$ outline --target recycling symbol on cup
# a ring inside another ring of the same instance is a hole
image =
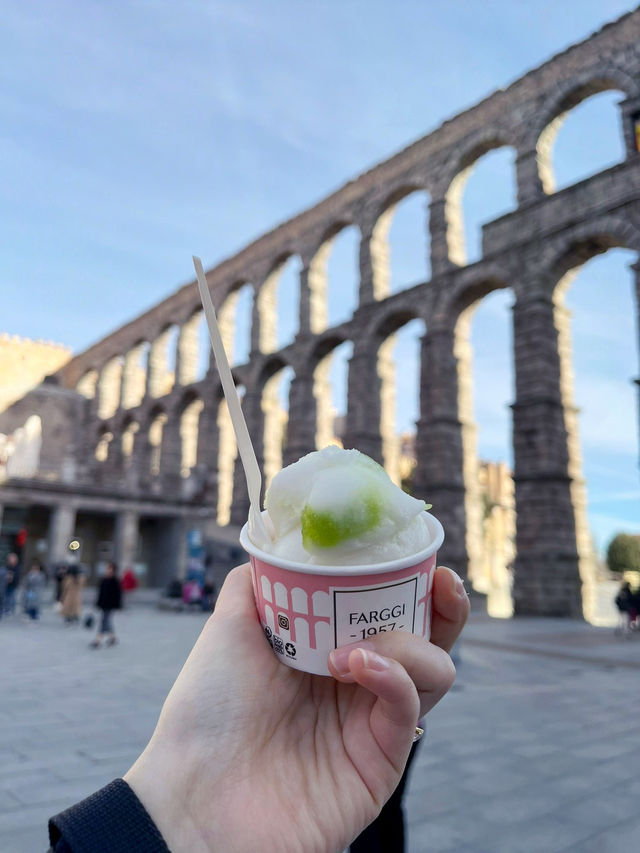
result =
[[[296,649],[294,645],[290,642],[285,643],[285,649],[287,654],[292,657],[296,657]]]

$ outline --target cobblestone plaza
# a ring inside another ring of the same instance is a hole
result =
[[[638,716],[640,641],[616,639],[611,629],[595,628],[574,620],[490,620],[478,611],[467,626],[455,688],[428,717],[428,734],[415,763],[406,801],[409,829],[409,853],[617,853],[636,848],[640,830],[640,720]],[[204,616],[186,613],[166,613],[140,603],[116,616],[120,644],[110,649],[90,650],[87,630],[65,627],[49,607],[38,625],[27,624],[17,617],[0,621],[0,640],[3,650],[0,744],[0,850],[4,853],[30,853],[47,850],[46,819],[126,771],[150,736],[165,696],[204,622]]]

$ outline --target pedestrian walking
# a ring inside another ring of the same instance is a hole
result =
[[[627,633],[633,629],[638,615],[636,597],[632,591],[629,582],[623,581],[615,598],[615,604],[619,612],[622,625],[621,627],[623,632]]]
[[[108,646],[114,645],[117,641],[113,626],[113,611],[121,608],[122,600],[122,590],[120,582],[117,576],[117,565],[111,561],[107,566],[105,575],[100,584],[96,607],[102,611],[101,620],[97,635],[90,645],[94,648],[100,648],[104,637]]]
[[[63,585],[68,569],[67,563],[58,563],[55,569],[54,575],[55,585],[55,603],[60,605],[61,610],[61,605],[63,590]]]
[[[36,621],[39,619],[42,600],[42,594],[46,580],[43,568],[39,561],[34,560],[31,565],[24,579],[23,592],[23,607],[25,615],[29,620]]]
[[[7,557],[5,566],[6,570],[6,587],[4,599],[4,614],[12,614],[15,609],[15,600],[20,578],[20,564],[18,555],[14,552],[10,552]]]
[[[85,580],[83,573],[77,565],[69,566],[62,585],[62,613],[65,623],[70,624],[79,621],[81,612],[82,602],[82,590],[84,586]]]
[[[121,581],[122,599],[122,608],[124,608],[130,593],[137,589],[139,584],[137,576],[131,567],[130,567],[125,570]]]

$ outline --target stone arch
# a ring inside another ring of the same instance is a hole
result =
[[[150,343],[145,340],[140,340],[125,354],[123,368],[121,402],[124,409],[134,408],[141,404],[146,392]]]
[[[180,473],[183,478],[188,477],[197,463],[197,457],[199,433],[199,422],[201,413],[204,407],[204,401],[196,394],[191,392],[186,394],[177,410],[177,415],[180,420]]]
[[[177,343],[180,329],[176,323],[167,323],[156,338],[151,342],[148,363],[148,388],[151,398],[160,398],[170,393],[174,386],[177,356]]]
[[[380,422],[379,426],[382,462],[392,480],[399,485],[402,479],[401,467],[400,438],[396,432],[396,396],[397,378],[394,351],[397,341],[396,333],[413,321],[422,321],[424,328],[421,337],[427,329],[424,320],[416,310],[409,307],[394,307],[379,318],[373,329],[371,339],[376,356],[376,371],[379,379],[380,399]]]
[[[315,448],[320,449],[340,438],[340,427],[336,428],[335,420],[336,414],[332,398],[331,375],[336,351],[348,343],[353,344],[346,335],[332,333],[322,337],[314,346],[311,356],[311,362],[313,366],[313,395],[315,402],[316,413]]]
[[[295,376],[294,368],[283,359],[279,357],[267,360],[263,367],[258,385],[261,389],[260,404],[262,415],[262,458],[265,481],[265,487],[268,488],[273,478],[283,466],[283,450],[286,442],[288,417],[288,404],[285,409],[282,399],[284,388],[283,383],[289,384]]]
[[[122,457],[125,467],[130,465],[131,463],[134,450],[135,438],[141,426],[136,419],[128,415],[123,421],[120,431],[120,446]]]
[[[98,383],[98,416],[102,419],[107,419],[113,416],[118,409],[120,404],[121,383],[122,377],[124,359],[120,356],[114,356],[106,363],[102,369]]]
[[[253,285],[245,279],[238,279],[229,289],[223,299],[220,308],[216,311],[221,335],[230,364],[235,365],[245,353],[237,352],[238,338],[242,332],[249,331],[244,336],[249,342],[249,351],[251,338],[251,316],[255,295]],[[245,294],[250,294],[252,304],[249,313],[249,330],[240,330],[238,313]]]
[[[451,172],[449,182],[445,192],[445,213],[447,249],[449,260],[459,266],[463,266],[468,262],[465,235],[465,227],[462,203],[465,187],[477,161],[493,150],[505,147],[517,150],[517,142],[502,131],[489,129],[473,136],[457,159]]]
[[[504,522],[504,529],[515,532],[515,511],[508,507],[501,508],[501,517],[497,520],[487,516],[491,490],[501,488],[507,501],[512,493],[511,479],[507,471],[490,465],[481,466],[478,450],[478,423],[474,401],[474,360],[471,336],[473,319],[479,306],[486,297],[500,290],[510,290],[507,280],[499,274],[488,274],[471,278],[453,294],[450,308],[454,331],[453,349],[457,378],[457,417],[459,421],[462,449],[462,476],[464,487],[464,502],[466,522],[466,549],[469,556],[469,575],[474,587],[488,595],[492,615],[509,615],[504,608],[510,597],[508,565],[514,556],[506,547],[511,544],[505,540],[505,553],[494,553],[491,559],[488,552],[491,538],[490,524]]]
[[[335,243],[339,236],[348,229],[357,228],[351,220],[340,218],[325,229],[316,247],[312,252],[307,271],[305,286],[307,290],[307,297],[309,317],[309,328],[312,334],[321,334],[331,325],[330,310],[331,281],[329,274],[329,264]],[[357,281],[357,254],[354,258],[354,274]],[[357,283],[356,292],[352,303],[354,311],[357,306]],[[341,319],[348,319],[346,311]]]
[[[460,282],[456,287],[452,288],[447,298],[446,306],[442,311],[450,317],[449,321],[453,325],[459,321],[461,315],[469,310],[472,312],[475,305],[488,294],[497,290],[509,288],[509,277],[506,271],[495,267],[486,267],[479,272]]]
[[[207,357],[205,369],[201,370],[203,360],[201,350],[204,344],[202,330],[206,325],[203,311],[201,307],[195,307],[188,318],[181,326],[177,342],[178,356],[177,361],[179,369],[178,382],[181,386],[191,385],[204,377],[208,363],[208,349],[206,353]]]
[[[148,436],[149,452],[149,476],[156,477],[160,474],[162,459],[162,448],[164,428],[168,420],[168,416],[164,408],[157,406],[152,409],[149,418]]]
[[[538,112],[531,131],[532,147],[536,149],[539,175],[544,191],[549,194],[555,192],[555,180],[552,162],[552,150],[557,135],[568,113],[575,107],[593,95],[612,90],[619,90],[630,98],[640,95],[640,87],[637,81],[624,70],[612,65],[603,65],[568,80],[557,87]]]
[[[430,205],[430,197],[425,185],[412,180],[396,187],[387,197],[381,206],[369,240],[369,249],[372,267],[374,297],[379,300],[416,283],[416,281],[405,282],[403,277],[403,286],[398,286],[399,275],[391,268],[394,255],[391,243],[391,234],[393,222],[399,207],[405,202],[419,194],[425,198],[425,217],[422,229],[421,240],[423,249],[422,254],[424,261],[424,274],[418,276],[418,282],[429,278],[429,262],[430,254],[428,216]]]
[[[81,394],[88,399],[93,399],[95,398],[99,375],[98,371],[94,368],[90,368],[81,376],[76,385],[76,390]]]
[[[108,425],[104,424],[99,427],[96,442],[94,453],[94,458],[98,463],[102,463],[106,462],[109,456],[111,443],[114,437],[113,433]]]
[[[289,335],[283,341],[282,330],[279,323],[283,313],[278,306],[281,301],[280,285],[282,277],[286,267],[290,264],[302,265],[300,256],[292,252],[287,252],[281,254],[272,266],[271,270],[259,287],[256,296],[257,315],[259,320],[259,349],[265,354],[270,354],[290,342]],[[298,307],[300,298],[299,273],[297,279]],[[295,310],[295,316],[299,318],[299,311]],[[293,337],[297,331],[296,327]]]
[[[543,294],[552,304],[553,324],[556,335],[557,358],[554,385],[559,397],[566,441],[566,469],[569,479],[570,500],[575,528],[575,539],[580,579],[582,584],[582,605],[585,617],[591,621],[595,612],[595,582],[597,570],[597,561],[593,546],[588,515],[587,483],[584,477],[583,458],[584,445],[580,435],[580,408],[576,407],[572,323],[572,313],[566,302],[566,295],[582,267],[597,256],[615,248],[624,249],[640,254],[640,233],[631,220],[623,220],[617,217],[608,216],[594,222],[575,227],[561,239],[551,242],[540,277]],[[586,398],[598,409],[598,383]],[[635,314],[640,310],[636,288]]]
[[[218,431],[218,451],[216,463],[218,487],[216,514],[217,525],[224,526],[229,524],[231,517],[231,508],[233,500],[235,467],[238,454],[237,444],[227,404],[221,385],[218,385],[215,394],[217,402],[217,416],[216,423]],[[245,390],[244,386],[238,383],[236,375],[233,376],[237,392],[241,400],[244,396]]]
[[[607,215],[586,223],[582,223],[566,231],[559,238],[547,240],[538,275],[538,280],[543,291],[549,295],[555,296],[558,283],[566,276],[596,255],[603,253],[612,248],[625,248],[640,252],[640,230],[630,218],[626,219],[617,216]]]

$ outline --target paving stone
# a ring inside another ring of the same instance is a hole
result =
[[[624,827],[624,811],[633,800],[640,802],[640,747],[634,749],[640,725],[628,702],[628,685],[616,669],[571,662],[480,647],[464,643],[458,690],[449,694],[427,718],[427,734],[416,757],[405,799],[409,836],[408,853],[621,853],[636,846],[620,843],[632,837]],[[0,852],[25,853],[45,850],[47,818],[125,772],[149,739],[165,697],[199,630],[193,621],[143,608],[127,612],[117,656],[92,656],[86,648],[87,636],[81,632],[66,632],[53,622],[41,632],[26,632],[21,622],[0,626],[8,663],[4,676],[16,689],[0,693],[0,718],[11,718],[11,733],[0,750],[6,768],[0,780],[9,779],[7,799],[13,808],[0,810]],[[494,628],[513,639],[532,630],[536,623],[516,621],[507,628],[496,621],[481,625],[485,638]],[[24,682],[24,667],[29,662],[30,679]],[[572,631],[591,630],[580,622]],[[570,691],[566,678],[572,671]]]
[[[11,840],[3,841],[5,845],[2,849],[2,853],[43,853],[49,846],[47,826],[40,825],[24,830],[18,830],[12,834]]]
[[[609,827],[604,831],[592,835],[582,840],[577,844],[563,848],[557,853],[624,853],[638,849],[638,840],[640,836],[640,819],[634,818],[632,819]]]

